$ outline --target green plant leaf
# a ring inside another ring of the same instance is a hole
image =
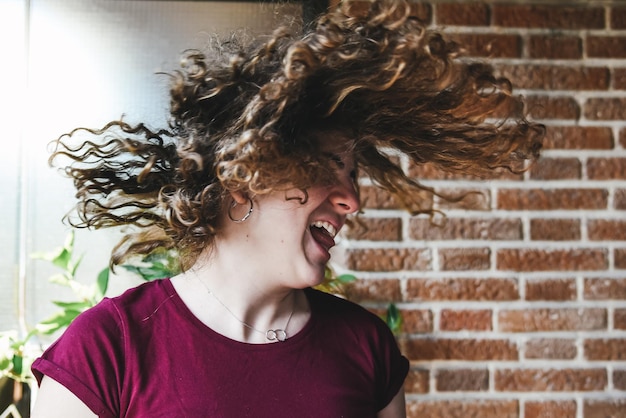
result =
[[[121,266],[128,271],[139,276],[144,280],[149,281],[177,275],[181,271],[177,252],[172,250],[167,250],[159,249],[143,257],[139,260],[135,260]]]
[[[72,256],[74,248],[74,232],[70,231],[65,240],[64,245],[49,252],[37,252],[31,255],[32,258],[39,259],[52,262],[56,266],[66,271],[71,271],[70,266]]]
[[[12,365],[12,356],[11,358],[7,357],[9,356],[4,355],[0,356],[0,371],[4,371],[9,369]]]
[[[73,261],[69,260],[67,269],[72,278],[76,277],[76,272],[82,261],[84,255],[80,255],[77,260]]]
[[[389,327],[394,334],[398,334],[401,330],[402,322],[402,317],[400,312],[394,303],[390,303],[387,309],[386,316],[386,322]]]
[[[31,257],[35,259],[39,259],[52,262],[56,266],[61,268],[67,271],[67,266],[71,257],[71,253],[61,246],[53,251],[44,253],[40,252],[32,253]]]
[[[343,284],[349,283],[354,281],[357,279],[355,275],[349,274],[343,274],[336,277],[336,280]]]
[[[49,335],[55,332],[60,329],[67,327],[82,311],[78,310],[71,310],[67,309],[59,312],[55,314],[47,319],[42,321],[36,326],[37,330],[43,334]]]
[[[65,309],[63,310],[76,311],[82,311],[92,306],[93,305],[89,302],[84,301],[74,302],[70,302],[52,301],[52,303],[59,307]]]
[[[15,354],[12,359],[12,372],[18,375],[22,375],[23,371],[23,358],[21,355]]]
[[[59,273],[51,276],[49,279],[50,282],[64,286],[70,286],[71,284],[72,278],[67,275],[67,273]]]
[[[66,271],[71,271],[71,261],[74,249],[74,231],[69,231],[71,232],[67,235],[63,246],[57,254],[57,255],[50,260],[55,265],[61,268]]]
[[[132,273],[139,275],[143,280],[150,281],[157,279],[160,279],[176,275],[176,272],[172,272],[169,267],[164,265],[160,263],[156,263],[143,267],[144,266],[126,265],[122,265],[123,268]]]
[[[101,270],[97,277],[96,286],[97,290],[96,295],[97,299],[100,300],[104,297],[108,288],[109,279],[110,275],[110,271],[108,267]]]

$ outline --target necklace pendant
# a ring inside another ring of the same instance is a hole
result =
[[[287,336],[286,332],[282,329],[268,329],[266,333],[266,339],[270,341],[275,341],[282,342],[286,340]]]

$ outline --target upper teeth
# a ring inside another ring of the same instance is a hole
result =
[[[337,232],[336,228],[331,224],[329,222],[321,221],[316,221],[311,224],[311,225],[316,227],[325,229],[330,236],[334,238],[336,236]]]

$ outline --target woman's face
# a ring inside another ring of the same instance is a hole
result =
[[[323,153],[328,154],[328,160],[336,174],[335,181],[331,184],[313,186],[306,191],[308,199],[302,204],[303,191],[295,189],[284,192],[276,192],[254,198],[254,211],[247,221],[232,226],[246,228],[245,238],[248,248],[255,248],[254,258],[267,267],[266,271],[276,280],[276,285],[293,288],[302,288],[319,284],[324,278],[325,267],[330,258],[330,250],[335,244],[335,237],[346,221],[346,216],[359,210],[360,206],[356,183],[356,168],[351,146],[352,142],[337,134],[330,133],[320,138],[320,146]]]

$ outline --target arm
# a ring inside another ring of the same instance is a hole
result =
[[[64,386],[51,378],[44,376],[40,386],[32,415],[33,418],[60,418],[64,417],[87,418],[96,418],[97,416],[77,397]]]
[[[405,396],[403,387],[401,388],[389,404],[382,410],[377,414],[377,418],[406,418]]]

